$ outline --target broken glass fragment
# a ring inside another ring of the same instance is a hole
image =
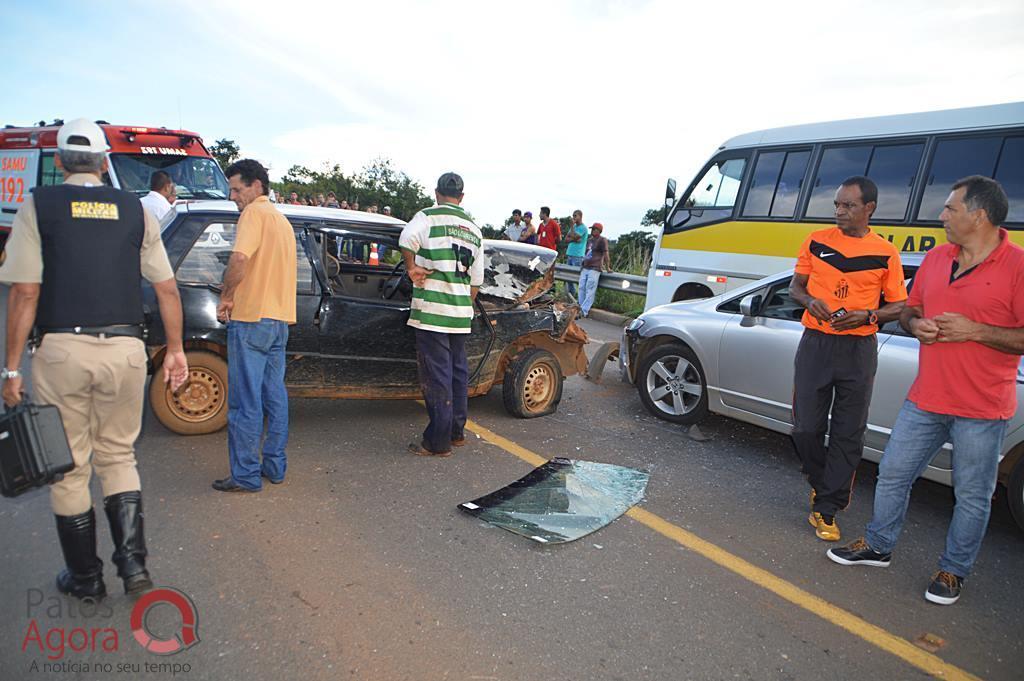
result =
[[[564,543],[581,538],[607,525],[643,499],[649,476],[646,472],[621,466],[560,458],[555,458],[510,485],[460,506],[461,510],[493,525],[544,544]]]

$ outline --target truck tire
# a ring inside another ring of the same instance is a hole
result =
[[[530,348],[517,355],[506,368],[502,387],[504,406],[509,413],[520,418],[534,418],[547,415],[555,412],[562,396],[563,378],[557,358],[549,351],[538,348]]]
[[[158,367],[151,379],[149,392],[151,407],[158,421],[173,432],[185,435],[211,434],[220,430],[227,424],[228,363],[220,356],[208,351],[188,351],[186,355],[189,372],[188,381],[175,394],[163,380],[162,368]]]

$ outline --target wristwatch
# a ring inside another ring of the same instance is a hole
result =
[[[878,323],[878,318],[876,312],[872,310],[867,310],[868,315],[867,319],[867,323],[874,325]]]
[[[5,367],[0,372],[0,380],[6,380],[10,378],[18,378],[21,376],[20,372],[16,369],[11,370]]]

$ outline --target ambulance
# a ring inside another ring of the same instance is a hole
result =
[[[176,183],[178,200],[223,199],[228,198],[228,183],[217,161],[213,159],[198,133],[183,130],[110,124],[105,121],[96,121],[104,132],[108,143],[108,171],[103,179],[110,185],[134,192],[141,197],[148,193],[151,174],[159,170],[167,172]],[[15,214],[24,201],[29,200],[31,189],[36,186],[60,184],[64,177],[54,163],[57,134],[61,122],[56,120],[53,124],[34,127],[7,126],[0,130],[0,246],[6,241]]]

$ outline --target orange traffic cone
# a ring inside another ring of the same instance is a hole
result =
[[[380,264],[379,262],[378,247],[376,243],[370,243],[370,250],[369,265],[375,266]]]

